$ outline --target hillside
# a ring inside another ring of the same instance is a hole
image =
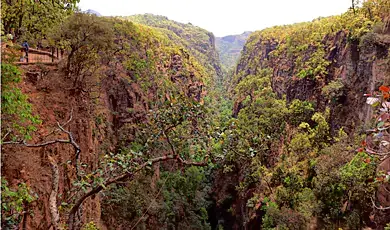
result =
[[[191,24],[185,24],[170,20],[167,17],[150,14],[145,14],[141,15],[137,15],[122,17],[121,19],[129,20],[138,23],[161,29],[161,31],[167,35],[173,42],[187,49],[191,55],[192,55],[211,73],[218,79],[222,78],[222,70],[218,55],[215,46],[215,37],[211,32]]]
[[[243,224],[251,229],[265,228],[300,229],[304,226],[311,229],[334,229],[338,227],[356,229],[363,225],[382,230],[390,220],[389,210],[376,207],[377,202],[384,207],[390,205],[389,183],[380,183],[385,173],[375,179],[376,171],[390,172],[390,162],[387,157],[377,157],[375,153],[385,151],[375,144],[381,141],[381,129],[366,133],[373,125],[373,116],[379,123],[381,114],[364,95],[387,95],[389,89],[381,85],[390,85],[390,49],[389,4],[376,8],[368,2],[355,12],[351,10],[341,15],[316,19],[310,22],[274,27],[252,33],[244,47],[233,78],[234,109],[235,127],[224,134],[231,137],[225,140],[223,148],[227,149],[225,170],[221,171],[217,180],[224,182],[215,184],[216,199],[221,201],[216,207],[220,222],[228,221],[236,230]],[[225,206],[232,206],[233,212],[226,212]],[[376,17],[368,12],[377,12]]]
[[[136,188],[144,190],[137,199],[144,200],[133,209],[122,213],[107,208],[112,206],[110,197],[114,197],[122,192],[123,187],[105,193],[105,199],[95,195],[104,187],[131,176],[140,164],[149,169],[148,159],[156,158],[156,162],[161,162],[161,173],[171,173],[162,162],[169,160],[184,164],[200,164],[204,158],[203,154],[190,155],[185,149],[203,145],[202,137],[195,143],[190,140],[203,133],[205,111],[201,108],[211,77],[200,64],[181,47],[176,45],[163,33],[153,28],[121,20],[109,19],[77,13],[62,23],[51,39],[69,45],[69,57],[59,64],[63,67],[36,64],[17,67],[8,58],[13,51],[12,46],[2,48],[3,59],[2,70],[3,90],[2,118],[4,130],[12,130],[2,140],[2,190],[9,189],[25,195],[21,197],[6,192],[2,193],[3,206],[2,213],[8,219],[2,219],[2,227],[6,229],[21,225],[31,229],[47,229],[67,223],[70,229],[79,229],[79,221],[100,223],[101,217],[110,226],[118,226],[131,219],[123,220],[122,216],[137,214],[141,204],[150,200],[154,193],[149,186],[155,186],[160,176],[151,177],[146,174],[141,180],[149,182]],[[23,105],[14,104],[13,98],[16,93]],[[35,217],[19,214],[27,208]],[[188,140],[177,141],[178,136],[186,136]],[[24,202],[14,206],[16,197]],[[29,130],[21,128],[25,123],[30,124]],[[191,218],[197,219],[202,217],[194,213]],[[148,227],[156,219],[143,224]],[[201,208],[193,206],[194,212]],[[16,83],[22,80],[23,86]],[[174,175],[176,169],[170,169]],[[77,214],[83,209],[83,215]],[[88,35],[84,32],[88,27]],[[190,131],[196,129],[197,134]]]
[[[227,71],[233,69],[236,65],[239,59],[241,51],[243,48],[245,44],[247,39],[251,33],[251,32],[248,31],[238,35],[231,35],[223,37],[216,37],[215,44],[216,42],[216,47],[220,57],[221,63]]]

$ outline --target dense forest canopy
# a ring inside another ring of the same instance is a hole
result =
[[[16,1],[2,0],[1,125],[2,170],[1,187],[1,227],[5,229],[284,229],[390,229],[390,137],[389,133],[390,67],[390,2],[385,0],[352,1],[351,8],[341,15],[317,18],[312,21],[274,27],[215,39],[213,33],[199,27],[170,20],[166,17],[149,14],[118,17],[104,17],[77,11],[78,1]]]

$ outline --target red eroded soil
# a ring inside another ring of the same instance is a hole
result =
[[[30,143],[39,143],[60,138],[67,139],[67,134],[61,133],[48,135],[57,128],[56,122],[65,123],[69,118],[73,109],[72,119],[65,129],[70,131],[81,148],[80,158],[82,162],[88,162],[87,172],[96,168],[98,161],[100,146],[104,139],[104,130],[96,125],[94,119],[97,108],[85,95],[71,95],[71,81],[66,79],[56,66],[36,66],[32,65],[22,67],[24,74],[21,85],[22,91],[27,94],[35,112],[39,115],[42,122]],[[52,156],[57,161],[60,174],[59,187],[57,201],[58,206],[69,199],[69,191],[75,178],[75,172],[74,163],[69,163],[70,159],[74,162],[74,150],[71,144],[55,144],[49,146],[34,148],[12,145],[6,145],[2,147],[2,176],[8,180],[10,187],[16,187],[19,182],[26,182],[39,197],[37,201],[33,202],[30,208],[34,212],[33,216],[27,215],[21,224],[28,229],[40,229],[45,230],[50,229],[50,212],[48,204],[51,191],[52,172],[48,160],[48,155]],[[100,220],[100,203],[97,195],[83,204],[83,219],[87,222],[93,221],[97,224]],[[24,75],[28,72],[40,73],[39,79],[33,81]],[[109,119],[109,114],[106,110],[99,112]],[[65,223],[64,215],[60,209],[61,223]],[[45,69],[46,75],[42,75],[42,69]]]

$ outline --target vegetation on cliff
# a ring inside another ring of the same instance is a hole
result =
[[[195,26],[190,23],[185,24],[170,20],[167,17],[150,14],[144,14],[142,15],[136,15],[124,17],[120,17],[121,19],[128,20],[160,29],[165,34],[176,44],[184,48],[202,64],[203,67],[217,79],[222,79],[222,70],[218,55],[215,48],[215,38],[212,33],[199,27]]]
[[[371,149],[378,143],[383,122],[376,129],[366,133],[371,123],[364,124],[358,117],[361,112],[347,106],[359,106],[360,110],[365,110],[363,94],[371,91],[383,84],[388,85],[388,61],[389,56],[388,29],[385,25],[390,7],[386,1],[366,1],[362,7],[356,8],[338,16],[316,19],[310,22],[275,27],[252,33],[245,46],[234,76],[232,86],[235,103],[234,114],[236,118],[224,133],[223,149],[226,157],[223,171],[227,178],[240,174],[239,180],[231,180],[231,185],[227,185],[221,190],[236,198],[229,202],[236,207],[224,216],[239,218],[237,228],[245,226],[268,229],[303,229],[307,226],[318,228],[344,228],[355,229],[367,226],[384,227],[389,220],[387,208],[377,206],[378,202],[388,206],[382,197],[389,197],[388,192],[376,193],[384,187],[388,189],[388,163],[378,152],[383,152],[383,148]],[[378,64],[385,73],[374,77],[375,72],[363,70],[377,68]],[[235,186],[237,192],[231,193],[228,186]],[[376,125],[383,120],[378,116]],[[356,95],[362,99],[356,100]]]
[[[209,136],[209,117],[205,108],[203,97],[213,77],[183,48],[171,41],[167,35],[156,29],[122,20],[100,18],[93,15],[75,13],[59,25],[48,37],[50,43],[65,50],[67,57],[61,66],[63,73],[62,77],[65,82],[72,82],[66,90],[70,97],[83,98],[88,101],[95,97],[95,101],[87,109],[89,114],[96,117],[95,122],[101,124],[106,118],[101,121],[98,106],[105,103],[99,95],[103,93],[110,97],[109,105],[113,124],[105,123],[117,134],[108,138],[101,150],[95,154],[102,157],[96,162],[99,167],[93,168],[85,168],[92,162],[83,162],[85,150],[77,144],[78,140],[72,132],[65,129],[65,125],[72,122],[72,109],[69,120],[64,124],[57,123],[59,128],[52,133],[67,134],[68,140],[47,136],[40,137],[41,141],[37,143],[26,142],[32,133],[12,139],[10,134],[2,139],[5,152],[8,146],[17,145],[37,148],[54,146],[58,143],[73,145],[75,151],[72,158],[64,159],[53,153],[46,155],[53,169],[52,180],[53,184],[50,199],[51,225],[57,228],[64,222],[70,230],[79,228],[79,213],[85,200],[119,182],[134,180],[138,173],[145,174],[145,178],[150,181],[150,173],[155,164],[159,165],[153,169],[167,175],[157,177],[144,188],[142,193],[150,190],[150,186],[166,178],[179,176],[178,171],[184,166],[206,166],[212,152]],[[4,88],[13,82],[17,82],[20,74],[17,68],[9,64],[2,64],[2,75],[4,89],[2,93],[3,100],[10,103],[3,108],[5,113],[16,116],[20,115],[34,122],[36,118],[31,115],[17,114],[15,110],[22,105],[27,114],[31,113],[30,105],[25,103],[26,97],[16,88]],[[63,193],[57,194],[59,183],[59,173],[58,164],[65,164],[67,168],[73,168],[76,177],[68,177],[72,182],[72,187]],[[195,223],[207,225],[205,214],[206,206],[186,200],[193,210],[192,218]],[[189,173],[178,179],[178,183],[188,177],[189,183],[200,183],[205,179],[199,178],[193,168]],[[166,212],[180,204],[175,197],[180,197],[180,191],[172,190],[168,199],[175,203],[174,207],[165,207]],[[177,224],[183,216],[178,212],[178,219],[172,219],[169,224],[165,219],[161,219],[161,225]],[[11,121],[3,120],[3,127],[15,128]],[[145,210],[139,209],[133,218],[141,219]],[[135,93],[124,98],[124,104],[120,95],[123,91]],[[122,190],[112,188],[109,193],[113,196]],[[164,166],[166,161],[173,161],[174,168]],[[164,189],[169,189],[173,182],[169,181]],[[14,100],[9,99],[11,94],[18,94]],[[160,196],[154,201],[164,204]],[[191,194],[200,188],[196,186],[191,190]],[[7,209],[2,209],[3,215],[7,216]],[[5,223],[16,226],[19,222]],[[36,185],[29,185],[35,192]],[[145,197],[144,202],[150,201],[150,197]],[[189,179],[195,175],[194,182]],[[25,122],[17,117],[16,121]],[[190,199],[199,199],[191,195]],[[11,46],[4,51],[11,51]],[[132,189],[130,183],[128,189]],[[58,206],[56,199],[60,201]]]

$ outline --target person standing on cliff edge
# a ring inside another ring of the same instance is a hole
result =
[[[25,53],[25,57],[27,62],[28,62],[28,58],[29,46],[26,40],[25,40],[22,45],[23,49],[24,47]]]

